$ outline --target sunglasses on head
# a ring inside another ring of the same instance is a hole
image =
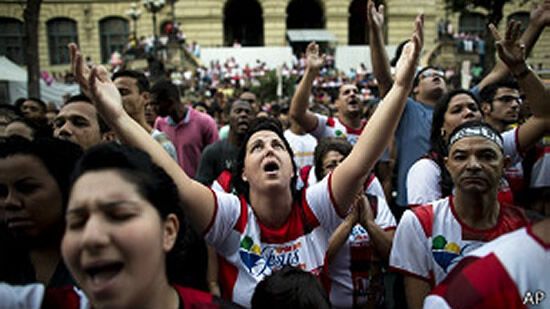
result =
[[[445,77],[444,72],[436,70],[426,70],[421,73],[419,77],[422,79],[430,77],[438,77],[442,79],[446,78]]]

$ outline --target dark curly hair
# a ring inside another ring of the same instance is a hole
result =
[[[249,203],[249,184],[242,179],[242,172],[244,169],[244,163],[246,155],[246,147],[251,136],[260,131],[271,131],[278,135],[283,142],[290,156],[293,169],[293,175],[290,182],[293,198],[298,197],[296,188],[297,174],[297,168],[294,159],[294,155],[289,143],[284,136],[284,132],[281,123],[275,118],[270,117],[268,118],[257,118],[253,120],[240,148],[239,153],[232,172],[232,186],[234,187],[238,194],[243,195]]]
[[[327,153],[331,151],[335,151],[339,153],[345,157],[347,157],[351,151],[353,146],[345,139],[340,137],[327,137],[320,139],[315,149],[314,154],[314,158],[315,176],[319,182],[324,176],[323,165],[323,160]]]

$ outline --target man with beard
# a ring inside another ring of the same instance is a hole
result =
[[[150,88],[148,79],[143,73],[131,70],[124,70],[122,71],[117,71],[112,77],[112,79],[120,93],[122,98],[123,107],[131,117],[147,131],[167,151],[173,159],[177,161],[177,155],[175,147],[165,134],[154,128],[147,122],[145,112],[145,106],[150,96]]]
[[[353,146],[357,141],[357,139],[366,123],[363,117],[363,111],[358,89],[354,84],[344,84],[340,86],[337,99],[335,101],[335,105],[338,111],[338,117],[328,117],[308,111],[308,103],[314,81],[324,64],[324,59],[319,54],[319,46],[312,42],[307,46],[306,53],[307,65],[303,76],[299,84],[291,103],[289,113],[291,118],[295,120],[305,131],[310,133],[318,139],[324,137],[345,137]]]
[[[448,146],[448,155],[445,159],[445,164],[455,185],[454,195],[405,211],[402,219],[397,228],[390,256],[390,267],[404,273],[405,292],[409,308],[421,308],[424,299],[432,288],[443,280],[453,268],[465,255],[489,241],[528,224],[522,209],[498,201],[497,195],[502,174],[509,158],[504,156],[502,136],[485,122],[473,121],[459,125],[450,136]]]
[[[224,111],[229,120],[229,128],[228,138],[220,140],[207,146],[203,151],[195,179],[205,185],[210,186],[215,179],[225,170],[231,171],[241,145],[249,126],[249,124],[253,117],[253,112],[251,104],[246,101],[239,99],[226,104]]]
[[[205,147],[219,139],[218,134],[217,126],[214,120],[208,115],[197,111],[181,102],[178,88],[169,81],[164,80],[156,83],[151,90],[151,103],[155,108],[159,116],[164,118],[158,119],[155,125],[155,128],[165,133],[175,146],[178,157],[178,162],[182,169],[191,177],[195,176],[202,152]]]

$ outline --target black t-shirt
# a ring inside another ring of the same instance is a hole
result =
[[[218,177],[221,172],[225,170],[232,170],[233,165],[238,155],[239,148],[228,142],[227,138],[209,145],[203,150],[201,158],[197,172],[195,176],[195,179],[205,185],[210,186],[214,180]]]

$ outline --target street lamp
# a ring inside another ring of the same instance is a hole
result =
[[[141,10],[139,9],[137,9],[137,5],[134,1],[134,3],[132,3],[130,9],[126,10],[126,15],[132,19],[133,21],[133,35],[134,39],[137,43],[138,40],[137,35],[137,20],[140,18],[141,14]]]
[[[165,4],[165,0],[143,0],[143,4],[146,9],[150,12],[152,13],[153,26],[154,34],[154,46],[153,50],[156,55],[156,51],[158,44],[158,39],[157,28],[156,13],[158,13],[163,8]]]

